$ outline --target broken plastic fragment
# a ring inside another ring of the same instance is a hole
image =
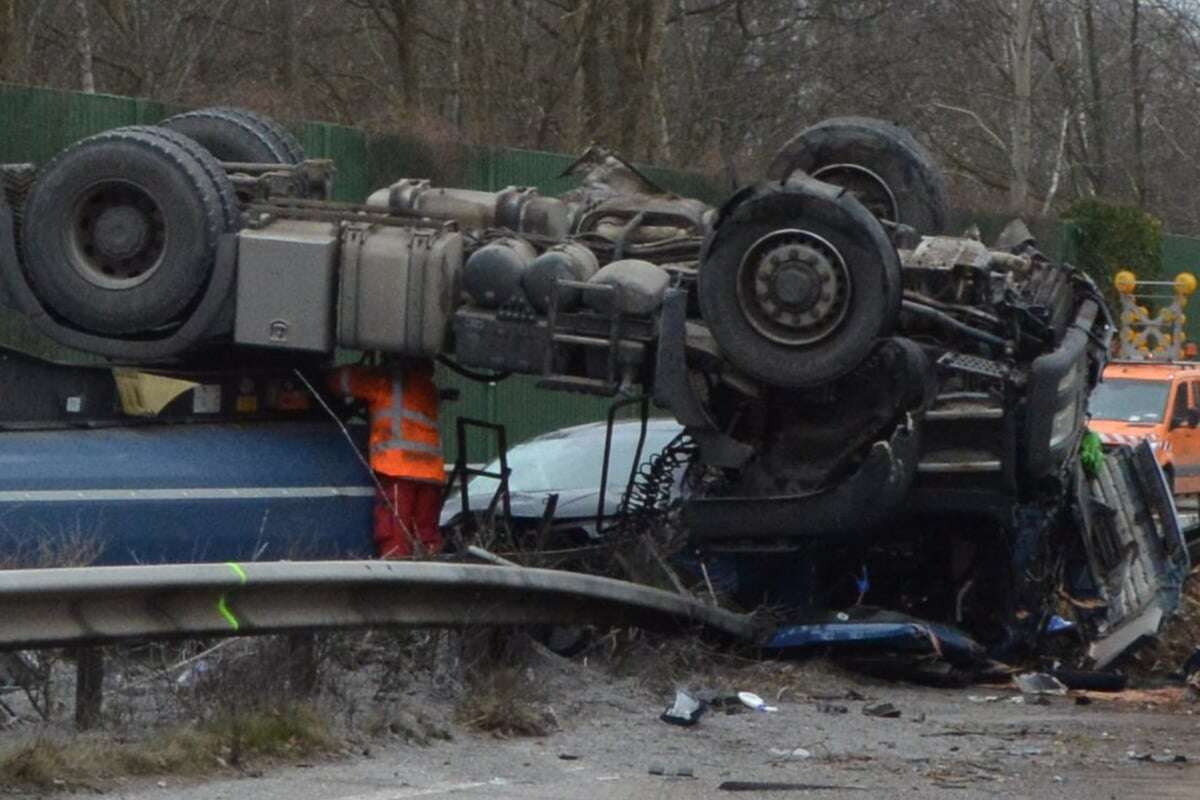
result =
[[[1046,673],[1027,673],[1013,676],[1013,681],[1023,694],[1030,695],[1056,695],[1063,696],[1067,694],[1067,687],[1055,677]]]
[[[1140,753],[1131,750],[1127,752],[1127,757],[1131,760],[1164,764],[1187,763],[1189,758],[1181,754],[1175,754],[1168,751],[1161,754]]]
[[[778,707],[768,706],[762,698],[756,694],[742,691],[738,693],[738,698],[744,705],[753,710],[764,712],[773,712],[778,711]]]
[[[884,718],[899,718],[901,715],[901,711],[891,703],[885,702],[879,702],[864,706],[863,713],[868,716]]]
[[[667,723],[685,727],[695,725],[703,715],[706,705],[683,690],[677,690],[674,704],[663,712],[659,719]]]
[[[804,748],[799,747],[791,750],[776,748],[770,748],[769,753],[778,759],[785,760],[800,760],[807,759],[812,757],[812,752]]]

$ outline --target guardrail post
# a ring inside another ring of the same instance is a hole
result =
[[[289,682],[292,693],[296,696],[310,696],[316,691],[318,679],[318,669],[316,647],[316,635],[310,632],[290,634],[287,639]]]
[[[103,651],[98,647],[83,647],[75,651],[77,663],[76,668],[75,720],[77,730],[91,730],[100,723],[102,710],[104,666]]]

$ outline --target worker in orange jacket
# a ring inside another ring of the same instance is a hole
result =
[[[329,389],[336,394],[366,402],[370,416],[370,465],[379,482],[374,513],[374,536],[378,555],[383,558],[401,558],[440,552],[443,544],[438,528],[445,473],[438,428],[438,393],[433,380],[433,367],[430,361],[414,359],[383,367],[344,366],[329,374]]]

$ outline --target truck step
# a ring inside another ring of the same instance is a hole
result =
[[[1004,413],[1002,408],[980,407],[966,407],[964,408],[954,408],[934,409],[926,412],[925,420],[932,421],[998,420],[1003,418]]]
[[[958,449],[956,450],[938,450],[926,453],[918,465],[918,472],[923,473],[957,474],[966,473],[996,473],[1002,471],[1002,463],[995,454],[986,451]]]

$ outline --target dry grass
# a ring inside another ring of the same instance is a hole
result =
[[[1178,670],[1189,656],[1200,646],[1200,568],[1196,568],[1189,577],[1186,583],[1178,612],[1166,624],[1157,641],[1148,645],[1137,653],[1129,666],[1129,672],[1139,679],[1151,681]]]
[[[499,738],[547,736],[559,727],[552,710],[543,702],[537,686],[515,668],[498,668],[479,675],[468,684],[457,709],[457,718],[463,724],[480,731],[490,733]]]
[[[655,693],[666,695],[681,686],[727,696],[743,690],[754,692],[769,700],[824,698],[840,696],[849,688],[870,685],[870,680],[854,674],[825,659],[815,658],[797,661],[762,660],[757,652],[750,649],[720,648],[697,636],[664,636],[637,630],[617,630],[603,638],[590,652],[590,657],[599,657],[613,673],[620,677],[631,678]]]
[[[454,738],[451,732],[422,711],[411,711],[402,708],[378,709],[366,723],[364,732],[373,737],[390,736],[397,737],[406,743],[425,747],[439,741],[450,741]]]
[[[21,536],[8,532],[0,533],[0,570],[19,569],[37,569],[90,566],[103,551],[104,542],[89,531],[64,529],[56,531],[43,530],[33,537]]]
[[[41,739],[0,754],[0,785],[37,790],[67,790],[79,787],[95,787],[120,778],[163,775],[196,776],[240,765],[250,758],[268,759],[327,752],[339,746],[325,719],[311,708],[296,705],[274,710],[223,716],[200,725],[152,735],[141,741],[122,741],[107,737],[82,737],[66,740]]]

